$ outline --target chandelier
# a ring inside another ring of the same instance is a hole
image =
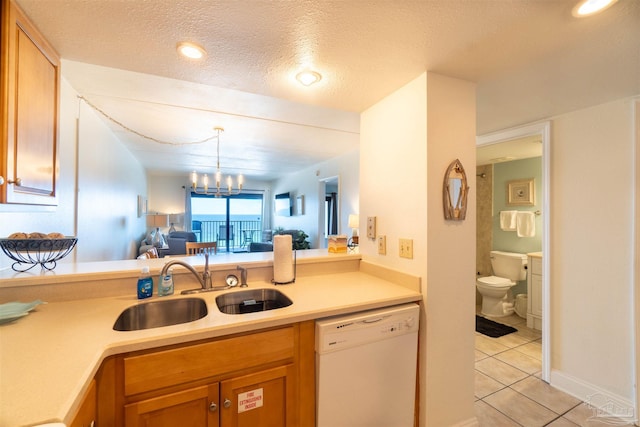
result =
[[[242,191],[243,181],[242,175],[238,175],[237,181],[239,186],[235,192],[233,190],[233,180],[231,176],[227,176],[226,182],[227,192],[221,192],[221,184],[222,176],[220,170],[219,150],[220,146],[220,133],[225,131],[223,127],[215,127],[214,129],[217,133],[217,165],[215,177],[215,191],[209,192],[209,179],[207,174],[203,174],[202,183],[202,190],[199,189],[198,184],[198,175],[194,170],[191,175],[192,191],[198,194],[214,195],[217,197],[224,195],[234,195],[238,194]]]

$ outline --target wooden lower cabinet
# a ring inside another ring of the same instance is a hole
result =
[[[296,426],[296,397],[294,380],[295,376],[292,364],[224,381],[221,385],[221,391],[222,407],[220,411],[221,427],[273,427]]]
[[[294,373],[293,365],[287,365],[205,386],[196,387],[162,396],[125,405],[125,427],[172,427],[180,425],[196,427],[279,427],[295,425],[295,399],[293,379]]]
[[[219,393],[219,384],[215,383],[211,385],[196,387],[162,396],[126,405],[125,410],[125,427],[171,427],[175,426],[210,427],[219,427],[218,397]]]
[[[123,425],[127,427],[201,426],[214,427],[280,427],[313,426],[315,421],[314,321],[309,321],[288,326],[194,343],[119,355],[105,361],[98,377],[98,425]]]
[[[69,425],[69,427],[93,427],[97,418],[97,396],[96,381],[92,380],[88,389],[84,396],[79,409]]]

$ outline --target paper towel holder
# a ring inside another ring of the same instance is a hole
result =
[[[277,282],[273,279],[270,281],[275,285],[282,285],[291,284],[295,283],[296,278],[297,262],[297,250],[293,249],[294,255],[294,273],[293,278],[291,281],[283,282]]]

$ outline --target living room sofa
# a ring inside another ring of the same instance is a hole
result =
[[[163,236],[164,242],[168,245],[168,249],[164,249],[158,252],[161,256],[170,255],[181,255],[186,254],[186,242],[196,242],[197,240],[196,234],[192,232],[182,231],[175,231]],[[146,237],[141,242],[138,254],[141,255],[143,254],[153,247],[153,238],[155,230],[148,233]]]
[[[288,230],[283,230],[273,234],[272,230],[264,230],[263,234],[263,238],[269,241],[261,242],[250,242],[248,250],[250,252],[266,252],[273,251],[273,246],[272,239],[273,235],[283,234],[287,234],[291,235],[294,241],[299,234],[301,230],[293,229]]]

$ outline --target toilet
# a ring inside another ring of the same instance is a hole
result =
[[[494,275],[492,276],[478,278],[476,282],[476,286],[482,297],[482,305],[481,314],[486,316],[497,317],[502,317],[507,316],[513,313],[513,305],[511,301],[508,301],[508,292],[512,286],[516,285],[517,281],[525,280],[526,276],[527,258],[526,254],[497,251],[491,251],[490,254],[491,263]]]

